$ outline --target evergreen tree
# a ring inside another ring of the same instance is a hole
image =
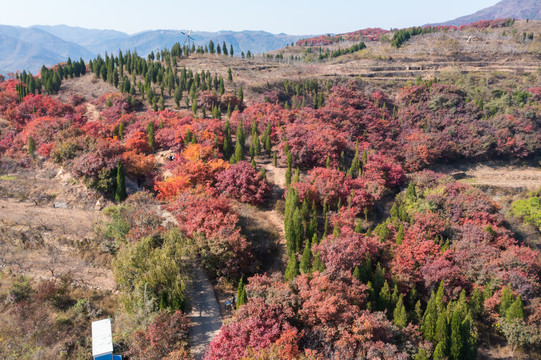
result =
[[[365,150],[367,149],[363,150],[362,161],[363,169],[366,166],[367,162],[367,150]]]
[[[445,292],[445,286],[443,280],[440,283],[438,290],[436,294],[436,300],[437,312],[438,314],[442,313],[445,307],[445,305],[443,299]]]
[[[232,154],[233,148],[231,135],[230,124],[228,120],[226,120],[224,126],[224,140],[223,149],[224,157],[227,159]]]
[[[425,339],[429,341],[433,341],[435,336],[435,331],[437,319],[437,312],[436,297],[433,291],[432,293],[423,316],[421,326],[421,330]]]
[[[499,312],[501,316],[505,316],[507,311],[511,305],[512,305],[515,300],[515,298],[511,290],[508,286],[505,286],[502,291],[500,303],[499,308]]]
[[[464,344],[462,334],[462,321],[460,313],[458,310],[455,310],[452,315],[450,327],[450,349],[449,354],[451,360],[460,360],[464,359]]]
[[[234,50],[232,44],[230,44],[230,47],[229,54],[232,58],[234,54]]]
[[[300,270],[302,274],[310,274],[311,272],[311,264],[312,260],[311,243],[309,239],[307,239],[304,250],[302,256],[300,266]]]
[[[294,235],[295,247],[295,251],[298,252],[302,249],[302,245],[304,238],[304,230],[302,217],[300,209],[297,207],[294,212],[293,214],[294,224]]]
[[[434,351],[433,356],[433,360],[444,360],[447,358],[445,349],[445,345],[441,343],[438,343]]]
[[[285,179],[286,187],[288,187],[291,183],[292,175],[292,171],[291,166],[288,166],[288,170],[287,168],[285,175]]]
[[[235,154],[234,152],[235,158],[235,162],[237,163],[244,160],[244,153],[243,148],[240,142],[238,141],[237,140],[235,147]]]
[[[443,347],[443,353],[447,353],[448,346],[449,340],[448,328],[447,315],[446,311],[444,311],[439,314],[436,324],[435,336],[434,341]]]
[[[393,313],[393,317],[395,325],[396,325],[400,328],[404,328],[407,324],[407,315],[405,307],[403,303],[403,297],[404,296],[400,295]]]
[[[426,350],[420,347],[416,355],[415,356],[414,360],[428,360],[428,355]]]
[[[241,120],[237,128],[236,141],[241,144],[242,147],[246,146],[245,145],[246,137],[243,124]]]
[[[359,266],[355,266],[353,273],[353,277],[357,279],[358,281],[362,282],[361,273],[360,267]]]
[[[462,336],[464,344],[464,348],[463,353],[464,359],[477,359],[477,332],[475,328],[473,319],[470,312],[469,312],[464,320],[461,325],[462,329]]]
[[[404,228],[403,224],[401,224],[398,232],[396,238],[396,243],[397,245],[401,245],[403,242],[405,234],[404,232]]]
[[[124,130],[125,126],[123,121],[121,121],[118,128],[118,135],[120,140],[123,140],[124,132]]]
[[[319,252],[317,252],[313,262],[312,271],[318,271],[320,274],[323,273],[323,272],[325,268],[323,261],[321,260],[321,256]]]
[[[287,266],[285,273],[285,280],[288,281],[292,280],[299,275],[299,265],[297,260],[295,254],[291,254],[290,256],[289,254],[289,258]]]
[[[405,196],[407,199],[414,200],[417,198],[415,186],[413,182],[411,180],[406,191]]]
[[[511,321],[517,319],[524,319],[524,308],[522,298],[523,297],[519,294],[516,299],[508,309],[507,309],[505,317],[507,321]]]
[[[228,68],[228,81],[232,81],[233,79],[232,75],[232,71],[231,68]]]
[[[372,283],[376,292],[379,293],[380,290],[383,286],[385,279],[385,269],[382,268],[380,263],[378,262],[372,278]]]
[[[389,310],[388,309],[391,303],[391,294],[389,286],[387,281],[385,280],[384,284],[379,293],[377,307],[379,311]]]
[[[121,162],[119,161],[118,160],[117,172],[116,181],[115,200],[118,202],[122,202],[127,197],[125,181],[125,173],[124,168]]]
[[[351,166],[348,172],[349,175],[354,179],[358,177],[360,173],[360,163],[358,146],[357,145],[355,155],[352,162]]]
[[[179,85],[175,90],[174,95],[174,101],[177,107],[180,108],[180,102],[182,99],[182,89]]]
[[[415,305],[414,310],[410,313],[411,321],[415,324],[420,324],[422,320],[422,311],[421,302],[419,299]]]
[[[483,295],[479,288],[480,287],[476,287],[473,292],[469,304],[469,308],[471,309],[473,317],[476,318],[480,316],[483,310],[484,306],[484,302]]]
[[[150,121],[147,126],[147,132],[149,145],[152,150],[154,150],[155,144],[155,132],[154,125],[153,121]]]
[[[243,102],[244,96],[242,87],[241,88],[240,87],[238,91],[238,95],[237,97],[239,98],[241,105]]]
[[[238,287],[237,290],[237,297],[236,308],[239,309],[240,307],[241,306],[247,303],[247,295],[245,290],[245,286],[243,280],[243,278],[242,277],[239,281]]]
[[[32,136],[29,136],[28,141],[28,154],[32,156],[34,156],[34,154],[36,150],[36,144]]]

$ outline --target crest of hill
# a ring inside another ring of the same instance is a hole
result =
[[[460,17],[459,18],[438,24],[439,25],[454,25],[459,26],[483,20],[489,20],[505,18],[509,18],[537,20],[541,20],[541,1],[537,0],[503,0],[492,6],[481,10],[473,14]]]

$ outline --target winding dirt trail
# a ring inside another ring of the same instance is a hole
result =
[[[284,198],[285,190],[285,177],[286,169],[274,166],[271,159],[257,159],[256,162],[258,168],[263,168],[266,172],[267,179],[272,187],[270,206],[268,210],[259,210],[257,214],[267,221],[274,230],[277,236],[276,247],[276,253],[269,266],[270,272],[279,272],[284,273],[287,265],[286,241],[285,237],[284,216],[276,207],[277,202]]]

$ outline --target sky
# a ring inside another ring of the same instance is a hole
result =
[[[336,0],[329,1],[319,0],[199,0],[195,1],[175,0],[9,0],[1,6],[0,17],[0,24],[21,26],[25,27],[33,25],[57,25],[61,24],[86,28],[119,30],[131,34],[145,30],[166,29],[191,29],[196,31],[243,30],[262,30],[274,33],[283,33],[299,35],[348,32],[368,27],[400,28],[450,20],[495,4],[498,0]]]

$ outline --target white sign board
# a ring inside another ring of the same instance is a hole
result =
[[[113,350],[113,345],[111,327],[111,323],[110,319],[106,319],[98,321],[92,322],[92,349],[93,357],[95,357],[107,354],[112,354]]]

